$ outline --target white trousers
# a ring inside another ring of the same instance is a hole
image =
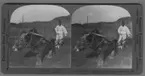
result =
[[[57,34],[56,37],[56,43],[57,45],[59,41],[60,43],[64,37],[63,38],[63,34]]]
[[[121,40],[124,41],[126,41],[124,40],[128,37],[127,36],[126,34],[120,34],[119,36],[118,43],[119,45]]]

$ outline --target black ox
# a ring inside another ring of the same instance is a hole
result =
[[[17,40],[16,41],[14,45],[13,46],[13,51],[20,51],[25,48],[30,48],[33,53],[35,53],[37,58],[36,65],[41,65],[44,59],[44,57],[51,58],[54,53],[55,55],[55,39],[46,40],[44,37],[39,35],[39,34],[32,32],[27,32],[29,33],[25,33],[21,34],[20,38]]]
[[[81,40],[78,40],[74,48],[76,52],[83,51],[87,48],[91,48],[95,53],[96,51],[96,55],[97,59],[99,59],[98,64],[99,66],[100,61],[101,63],[102,61],[101,66],[110,54],[111,55],[112,52],[114,52],[114,57],[117,53],[117,39],[112,40],[108,40],[105,36],[101,35],[99,31],[95,30],[92,31],[92,32],[85,34],[79,39]]]

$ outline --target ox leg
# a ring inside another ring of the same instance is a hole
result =
[[[109,59],[114,59],[114,53],[115,55],[114,51],[114,49],[109,56]]]
[[[119,55],[118,50],[117,46],[119,45],[115,44],[114,51],[114,55],[115,57],[118,53]]]
[[[103,57],[104,56],[100,55],[97,60],[97,67],[101,67],[104,63]]]
[[[42,63],[40,55],[39,54],[35,57],[37,58],[36,65],[42,65]]]
[[[54,46],[52,49],[52,55],[56,54],[56,50]]]
[[[52,50],[50,50],[46,57],[49,59],[50,58],[52,58]]]

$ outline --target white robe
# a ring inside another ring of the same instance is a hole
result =
[[[56,40],[63,39],[65,35],[66,36],[67,36],[67,32],[66,28],[62,25],[61,26],[57,25],[55,29],[56,35]]]
[[[118,42],[119,44],[121,40],[125,41],[124,40],[128,37],[126,36],[131,37],[131,33],[127,26],[120,26],[118,29],[119,37]]]

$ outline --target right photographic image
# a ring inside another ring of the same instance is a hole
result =
[[[87,6],[82,6],[77,9],[72,13],[71,22],[71,28],[72,32],[71,41],[71,60],[72,58],[71,62],[72,68],[117,68],[121,69],[125,68],[130,69],[132,68],[132,60],[133,42],[133,35],[132,18],[130,12],[126,9],[120,6],[114,5],[85,5]]]

